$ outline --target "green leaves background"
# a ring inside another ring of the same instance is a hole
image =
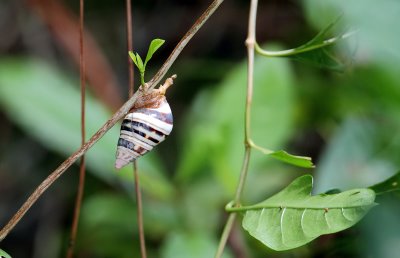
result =
[[[400,145],[398,135],[400,107],[400,82],[397,72],[399,36],[394,13],[398,8],[398,3],[386,0],[380,3],[369,1],[304,1],[307,19],[315,28],[309,35],[315,35],[344,10],[343,19],[348,26],[360,30],[350,43],[357,46],[351,73],[336,74],[286,59],[256,59],[255,92],[252,121],[253,140],[260,146],[274,150],[284,149],[295,155],[311,155],[318,160],[315,172],[315,193],[325,192],[337,187],[346,193],[350,188],[365,188],[388,178],[398,170]],[[145,199],[146,232],[151,256],[168,258],[177,253],[182,254],[194,253],[203,257],[213,253],[220,233],[224,206],[232,197],[243,156],[243,117],[246,73],[244,60],[219,61],[206,57],[203,59],[179,59],[171,72],[180,74],[168,98],[177,117],[173,135],[156,151],[145,156],[139,162]],[[7,58],[2,56],[0,60],[0,98],[1,112],[13,126],[13,137],[24,135],[23,140],[32,139],[48,151],[38,169],[18,178],[20,182],[37,177],[43,178],[51,168],[46,167],[50,159],[55,163],[72,153],[79,145],[79,96],[76,77],[47,61],[29,58]],[[88,173],[92,183],[84,203],[79,251],[88,254],[111,257],[137,257],[131,242],[122,242],[136,233],[133,223],[135,211],[131,197],[132,177],[129,170],[116,173],[113,168],[115,148],[118,131],[117,125],[88,153]],[[318,240],[301,248],[280,253],[272,252],[252,237],[244,236],[251,257],[266,257],[311,256],[333,253],[338,257],[364,257],[371,254],[377,257],[395,257],[399,252],[398,240],[400,229],[398,219],[400,215],[397,190],[377,197],[378,205],[354,229],[332,237],[322,246]],[[307,170],[286,165],[257,151],[253,151],[249,178],[246,185],[243,203],[258,203],[282,189],[293,179]],[[88,137],[111,115],[104,106],[88,94]],[[30,171],[33,164],[21,158],[31,155],[27,148],[13,152],[22,155],[2,163],[1,175],[19,175],[18,165],[26,165]],[[52,238],[55,242],[64,243],[65,229],[59,226]],[[68,172],[52,190],[61,189],[70,178]],[[25,194],[32,189],[18,188],[18,194]],[[331,49],[338,54],[346,53],[340,47]],[[345,28],[340,26],[331,36],[340,34]],[[201,79],[196,80],[184,77],[191,73]],[[7,186],[10,181],[3,179],[1,186]],[[383,188],[391,187],[393,182],[389,180]],[[11,254],[13,249],[1,246]],[[3,220],[9,215],[1,213]],[[363,248],[355,248],[360,242]],[[276,49],[272,44],[267,49]],[[281,249],[288,245],[282,242]],[[13,150],[8,148],[5,155]],[[250,217],[245,218],[246,226]]]

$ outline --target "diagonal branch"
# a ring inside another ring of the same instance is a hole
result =
[[[93,136],[78,150],[67,159],[41,183],[29,197],[21,207],[14,215],[11,219],[0,231],[0,241],[2,241],[17,224],[28,210],[47,189],[79,158],[85,153],[112,127],[121,119],[126,115],[138,98],[139,92],[136,92]],[[153,78],[148,83],[149,89],[153,89],[161,80],[165,76],[167,72],[181,52],[190,40],[210,17],[223,1],[224,0],[214,0],[202,15],[196,21],[174,49],[163,65]]]

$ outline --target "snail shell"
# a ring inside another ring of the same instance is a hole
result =
[[[153,149],[157,145],[163,141],[171,133],[173,126],[173,118],[171,109],[164,95],[166,90],[172,83],[174,76],[166,80],[168,81],[158,89],[154,89],[141,95],[136,102],[133,108],[125,117],[121,125],[121,129],[117,147],[115,167],[119,169],[125,166]]]

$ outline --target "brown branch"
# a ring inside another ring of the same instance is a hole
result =
[[[127,18],[126,22],[127,22],[126,26],[127,40],[127,52],[133,50],[133,46],[132,25],[132,19],[131,4],[131,0],[126,0],[126,18]],[[128,63],[129,83],[129,91],[128,93],[130,98],[133,95],[134,91],[134,66],[132,61],[129,55],[127,54]]]
[[[80,0],[80,8],[79,31],[79,35],[80,57],[79,61],[80,69],[80,78],[81,100],[81,146],[85,145],[85,108],[86,106],[85,101],[86,91],[85,74],[84,51],[84,0]],[[72,258],[73,256],[75,245],[79,222],[81,208],[84,191],[85,183],[86,170],[85,169],[85,156],[82,156],[80,162],[79,178],[78,187],[73,216],[70,239],[68,245],[66,257],[68,258]]]
[[[121,119],[123,118],[132,107],[138,97],[139,93],[138,90],[93,136],[78,150],[74,153],[66,160],[41,183],[29,197],[21,207],[4,227],[0,230],[0,240],[1,242],[18,223],[24,215],[29,209],[45,191],[50,186],[79,158],[90,148],[112,127]],[[189,41],[209,18],[224,0],[214,0],[208,8],[189,30],[174,49],[168,58],[160,69],[156,74],[148,83],[150,89],[153,89],[160,80],[164,77],[168,70]]]
[[[49,28],[57,43],[65,50],[78,67],[80,61],[79,46],[79,24],[78,19],[60,0],[27,0],[28,4],[41,17],[43,21]],[[122,99],[116,78],[112,69],[92,35],[88,31],[84,31],[86,49],[85,54],[85,62],[87,65],[86,76],[88,81],[88,85],[92,90],[95,96],[114,111],[118,109],[122,104]]]

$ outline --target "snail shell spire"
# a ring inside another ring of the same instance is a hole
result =
[[[173,76],[167,79],[165,83],[160,88],[147,91],[141,87],[142,94],[139,97],[131,111],[126,115],[121,125],[120,137],[119,137],[117,146],[115,168],[120,169],[153,149],[158,144],[165,140],[172,130],[173,126],[173,118],[171,109],[165,97],[165,91],[173,83],[173,79],[177,76]]]

